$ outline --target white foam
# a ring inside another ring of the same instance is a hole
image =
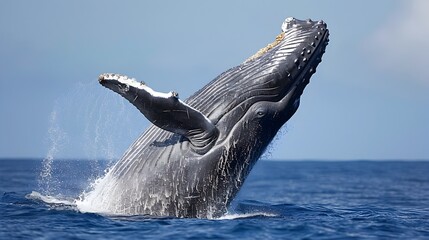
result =
[[[83,213],[95,213],[111,215],[115,215],[115,211],[112,211],[111,205],[116,203],[115,201],[111,201],[113,199],[109,196],[110,192],[103,191],[106,189],[113,189],[113,185],[115,181],[111,178],[108,171],[105,176],[99,178],[92,183],[89,192],[83,192],[79,198],[75,200],[75,204],[78,210]],[[100,199],[107,199],[110,201],[103,200]]]
[[[41,201],[48,204],[60,204],[70,206],[75,206],[74,199],[62,198],[61,196],[57,196],[43,195],[41,193],[34,191],[30,192],[32,193],[26,195],[26,198],[29,199]]]
[[[247,218],[258,217],[277,217],[278,215],[271,213],[257,212],[253,212],[255,213],[236,214],[230,214],[228,213],[223,216],[216,219],[217,220],[230,220]]]
[[[70,208],[83,213],[95,213],[110,216],[127,216],[128,214],[112,211],[101,201],[97,201],[97,197],[99,193],[96,189],[94,190],[83,194],[80,198],[76,199],[71,198],[67,198],[60,196],[56,196],[44,195],[38,192],[33,191],[25,197],[28,199],[30,199],[43,202],[49,205],[64,207]],[[208,218],[214,220],[230,220],[250,218],[257,217],[277,217],[277,214],[261,212],[255,212],[251,213],[237,214],[228,213],[218,218]],[[96,186],[105,185],[107,182],[100,179],[94,183]]]

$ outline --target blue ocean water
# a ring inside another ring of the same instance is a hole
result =
[[[49,189],[55,194],[53,200],[33,192],[45,187],[43,182],[38,182],[42,168],[42,160],[6,160],[0,160],[0,239],[70,239],[131,239],[135,238],[166,239],[381,239],[429,239],[429,162],[361,161],[326,162],[310,161],[297,162],[277,161],[259,161],[251,172],[242,189],[230,208],[230,213],[219,219],[212,220],[204,219],[153,218],[146,216],[106,216],[90,213],[82,213],[68,203],[77,197],[101,173],[104,166],[96,165],[92,161],[76,160],[57,160],[53,162]]]

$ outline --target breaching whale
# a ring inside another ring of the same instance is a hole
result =
[[[99,78],[99,83],[124,97],[140,111],[152,124],[129,148],[118,162],[100,179],[96,183],[93,190],[84,195],[79,204],[84,210],[124,215],[143,215],[208,218],[218,217],[225,213],[229,204],[237,193],[255,163],[281,128],[297,110],[302,93],[310,78],[314,74],[329,41],[327,25],[322,21],[302,20],[287,18],[282,25],[282,31],[273,42],[239,65],[228,70],[221,74],[186,100],[182,101],[176,92],[160,93],[150,88],[144,83],[123,75],[115,74],[102,74]]]

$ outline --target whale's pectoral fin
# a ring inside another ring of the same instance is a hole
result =
[[[147,86],[142,82],[138,82],[134,79],[131,79],[126,76],[115,74],[102,74],[99,78],[100,84],[118,93],[138,108],[141,113],[150,121],[155,125],[165,130],[182,135],[190,141],[196,152],[201,154],[207,152],[215,142],[218,136],[218,131],[215,125],[205,116],[200,112],[179,99],[176,92],[163,93],[157,92]]]

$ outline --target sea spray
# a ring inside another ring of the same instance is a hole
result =
[[[58,169],[59,164],[64,167],[65,162],[57,160],[62,159],[78,160],[76,158],[89,160],[90,172],[81,191],[91,189],[90,183],[104,175],[104,169],[116,162],[129,144],[145,127],[144,121],[138,113],[121,98],[112,97],[110,93],[101,90],[95,80],[88,83],[78,83],[61,96],[55,103],[49,119],[48,139],[49,144],[46,156],[43,161],[38,180],[39,191],[44,195],[57,196],[63,195],[68,192],[67,187],[67,182],[80,176],[75,169],[63,170]],[[135,121],[141,124],[130,124]],[[131,115],[135,112],[135,116]]]
[[[102,94],[91,104],[89,104],[83,115],[87,117],[82,123],[84,126],[84,135],[83,140],[85,144],[83,148],[87,159],[91,160],[92,166],[97,172],[101,172],[99,161],[100,159],[107,160],[109,166],[117,160],[124,149],[120,146],[122,142],[129,142],[135,135],[130,136],[131,130],[130,118],[123,100],[119,98],[113,98],[108,94]]]
[[[39,189],[43,194],[47,195],[51,195],[58,190],[59,184],[59,180],[53,177],[53,162],[56,155],[60,150],[66,138],[66,134],[63,132],[58,123],[58,119],[56,107],[51,113],[49,123],[50,121],[50,126],[48,131],[48,135],[50,146],[46,156],[43,160],[42,165],[42,169],[39,175],[38,182]]]

